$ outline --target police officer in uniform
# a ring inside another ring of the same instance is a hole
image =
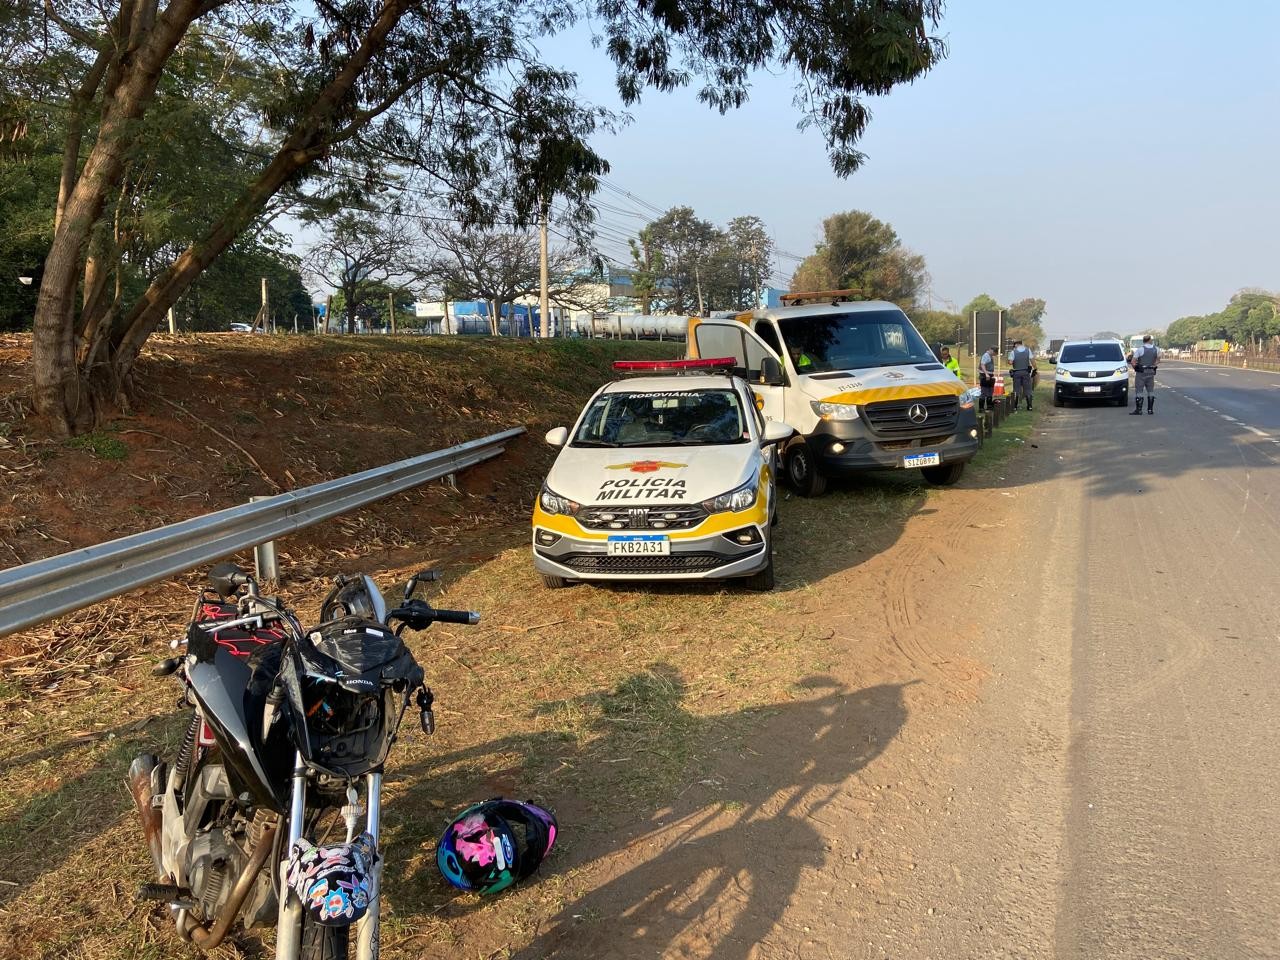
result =
[[[1154,408],[1154,392],[1156,371],[1161,353],[1154,344],[1150,335],[1145,335],[1141,346],[1130,355],[1130,362],[1135,372],[1134,392],[1135,396],[1135,407],[1130,415],[1142,415],[1143,392],[1146,391],[1146,414],[1153,415]]]
[[[992,346],[987,348],[980,358],[979,371],[979,376],[981,395],[981,409],[991,410],[993,406],[993,400],[995,381],[995,359],[997,355],[997,347]]]
[[[1022,340],[1016,340],[1008,359],[1012,368],[1014,387],[1014,402],[1013,409],[1017,410],[1020,398],[1025,397],[1028,412],[1032,409],[1032,378],[1035,367],[1035,361],[1030,349],[1023,345]]]

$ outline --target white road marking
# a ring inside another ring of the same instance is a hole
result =
[[[1270,439],[1269,434],[1264,431],[1252,426],[1245,424],[1245,428],[1256,435],[1261,437]]]
[[[1231,416],[1224,414],[1220,414],[1221,418],[1230,422],[1236,423],[1240,422],[1235,418]]]

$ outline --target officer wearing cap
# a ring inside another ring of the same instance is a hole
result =
[[[1025,397],[1027,410],[1032,410],[1032,379],[1035,363],[1032,353],[1020,339],[1015,341],[1015,345],[1008,358],[1012,369],[1014,388],[1014,400],[1013,409],[1017,410],[1021,398]]]
[[[1146,392],[1146,414],[1153,415],[1154,409],[1154,393],[1156,372],[1160,356],[1160,352],[1153,342],[1151,335],[1145,335],[1141,346],[1130,355],[1129,361],[1135,372],[1134,392],[1135,396],[1135,407],[1130,415],[1142,415],[1143,392]]]

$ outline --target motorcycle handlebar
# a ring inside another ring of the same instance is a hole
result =
[[[480,623],[480,613],[472,611],[463,611],[435,609],[433,618],[436,622],[466,625],[474,625]]]

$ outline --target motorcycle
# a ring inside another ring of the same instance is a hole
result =
[[[276,925],[276,960],[374,960],[378,956],[381,793],[384,766],[410,702],[416,703],[423,732],[434,732],[433,696],[422,670],[400,637],[405,629],[422,630],[434,623],[478,624],[478,613],[436,609],[414,595],[419,585],[439,578],[432,570],[418,573],[407,582],[401,604],[391,608],[368,576],[338,577],[322,605],[319,625],[308,631],[278,597],[261,596],[256,579],[229,562],[212,568],[184,638],[171,644],[179,653],[154,668],[158,676],[176,676],[183,690],[178,706],[193,711],[184,737],[171,763],[146,753],[133,760],[127,779],[158,879],[143,886],[139,897],[168,903],[179,935],[207,951],[221,943],[238,919],[247,928]]]

